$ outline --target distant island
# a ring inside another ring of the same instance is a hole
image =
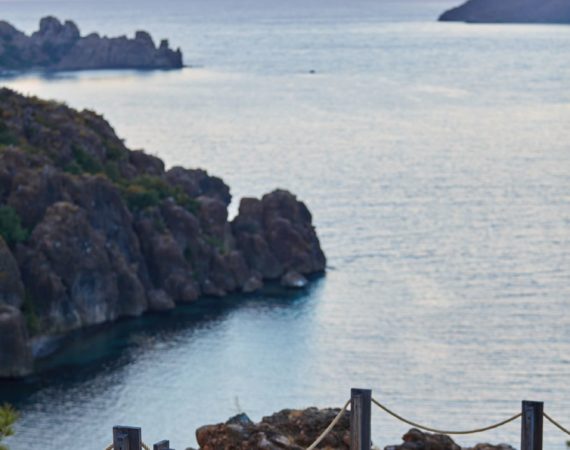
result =
[[[326,260],[306,206],[287,190],[276,190],[260,198],[241,198],[238,215],[229,222],[227,208],[231,200],[230,189],[222,180],[202,170],[174,167],[166,170],[163,161],[142,151],[129,150],[103,117],[91,111],[77,111],[59,103],[21,95],[4,87],[0,92],[0,377],[22,377],[34,371],[33,358],[44,353],[45,343],[76,329],[140,315],[148,311],[162,311],[195,301],[203,296],[221,297],[231,293],[252,293],[262,288],[265,280],[275,280],[286,287],[299,288],[308,284],[307,276],[325,271]]]
[[[563,24],[570,23],[570,0],[468,0],[467,2],[457,7],[444,12],[439,19],[441,21],[459,21],[475,23],[558,23]]]
[[[123,36],[111,38],[92,33],[82,37],[76,24],[70,20],[62,24],[56,17],[45,17],[40,20],[39,30],[29,36],[5,21],[0,21],[0,71],[17,71],[34,69],[47,70],[130,69],[175,69],[183,67],[181,49],[171,50],[167,40],[162,40],[157,48],[150,34],[144,31],[137,31],[133,40]]]

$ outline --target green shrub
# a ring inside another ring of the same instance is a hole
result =
[[[40,321],[35,309],[30,293],[26,289],[24,302],[22,306],[22,312],[26,321],[27,328],[30,335],[33,336],[39,333],[41,328]]]
[[[148,190],[139,185],[134,184],[129,186],[122,191],[128,206],[133,211],[139,211],[149,207],[158,205],[160,201],[160,197],[156,192]]]
[[[74,145],[72,148],[73,155],[75,162],[82,172],[86,172],[92,174],[99,173],[103,171],[103,167],[97,160],[84,150]]]
[[[9,129],[7,125],[2,121],[0,121],[0,146],[16,145],[20,142],[19,141],[12,133]]]
[[[14,432],[13,427],[14,423],[18,420],[19,416],[17,412],[9,404],[5,404],[2,406],[0,406],[0,441],[2,441],[4,437],[12,436]],[[0,443],[0,450],[7,450],[7,448]]]
[[[27,230],[21,226],[21,221],[17,212],[11,206],[0,206],[0,234],[9,245],[12,245],[26,240],[29,234]]]

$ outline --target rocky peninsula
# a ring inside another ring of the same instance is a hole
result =
[[[298,287],[307,284],[306,276],[323,272],[327,263],[307,206],[286,190],[277,190],[261,197],[241,199],[238,215],[229,222],[227,208],[231,200],[230,189],[222,180],[202,170],[174,167],[166,170],[163,161],[142,151],[129,150],[103,117],[90,110],[77,111],[59,103],[24,96],[5,88],[0,90],[0,377],[20,377],[32,373],[41,342],[76,329],[154,311],[169,310],[180,304],[193,302],[203,296],[221,297],[233,292],[251,293],[261,289],[265,280],[279,280],[286,286]]]
[[[467,2],[457,7],[444,12],[439,19],[441,21],[457,21],[477,23],[558,23],[562,24],[570,23],[570,2],[566,0],[468,0]]]
[[[170,50],[168,40],[162,40],[157,47],[148,32],[137,31],[133,40],[123,36],[111,38],[92,33],[86,36],[81,36],[78,26],[72,21],[66,21],[62,24],[56,17],[45,17],[40,20],[39,30],[29,36],[5,21],[0,21],[0,71],[16,71],[36,69],[53,71],[62,70],[115,69],[177,69],[183,66],[181,50]]]
[[[318,409],[313,407],[302,410],[287,409],[263,418],[259,423],[255,423],[244,413],[233,417],[224,423],[204,426],[196,430],[196,437],[200,450],[303,450],[310,446],[328,426],[340,411],[339,409]],[[385,446],[385,450],[515,450],[510,445],[504,444],[495,445],[486,443],[478,444],[473,447],[462,447],[447,435],[426,433],[417,429],[410,429],[402,438],[403,444]],[[317,447],[330,450],[350,450],[350,412],[345,412],[336,426]]]

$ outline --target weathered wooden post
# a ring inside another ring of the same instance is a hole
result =
[[[522,404],[521,432],[521,450],[542,450],[543,438],[543,402],[523,401]]]
[[[350,431],[351,441],[350,450],[371,450],[371,390],[365,389],[353,389],[351,391],[351,402]]]
[[[153,445],[153,450],[171,450],[170,448],[170,444],[168,440],[163,440]]]
[[[141,428],[135,427],[114,426],[113,429],[113,444],[114,450],[141,450],[142,444]]]

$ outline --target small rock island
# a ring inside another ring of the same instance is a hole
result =
[[[82,37],[76,24],[70,20],[62,24],[56,17],[45,17],[40,20],[39,30],[29,36],[5,21],[0,21],[0,71],[17,71],[38,69],[51,71],[64,70],[127,69],[177,69],[183,67],[181,49],[171,50],[167,40],[162,40],[157,47],[149,34],[144,31],[137,31],[133,40],[123,36],[111,38],[92,33]]]
[[[326,261],[306,205],[286,190],[276,190],[260,198],[241,198],[238,215],[229,222],[230,189],[222,180],[202,170],[174,167],[167,170],[162,160],[145,152],[129,150],[103,117],[89,110],[77,111],[59,103],[21,95],[4,87],[0,92],[0,377],[21,377],[33,372],[33,362],[45,341],[80,328],[140,315],[148,311],[165,311],[198,300],[201,296],[221,297],[231,293],[250,293],[260,290],[266,280],[276,280],[286,287],[297,288],[307,284],[307,276],[325,271]]]
[[[459,21],[475,23],[547,23],[570,24],[570,1],[565,0],[469,0],[467,2],[442,14],[439,19],[441,21]]]

